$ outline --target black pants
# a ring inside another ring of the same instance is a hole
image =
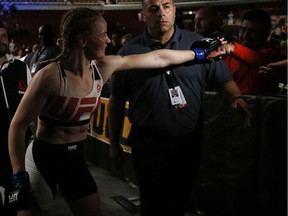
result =
[[[128,142],[131,146],[134,165],[139,184],[141,216],[152,216],[156,215],[171,216],[183,216],[185,212],[186,206],[190,195],[195,184],[199,169],[202,138],[201,133],[196,130],[183,136],[175,137],[170,134],[161,134],[154,131],[150,131],[144,128],[133,126],[129,135]]]

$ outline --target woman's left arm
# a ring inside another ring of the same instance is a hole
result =
[[[176,50],[164,49],[156,50],[142,54],[136,54],[125,56],[116,56],[112,55],[108,56],[101,60],[97,60],[96,63],[102,76],[104,84],[114,72],[119,71],[133,69],[164,68],[171,65],[175,65],[184,63],[195,59],[200,61],[212,57],[210,58],[216,57],[223,53],[215,50],[222,44],[227,42],[220,39],[215,39],[205,38],[195,42],[195,46],[192,45],[191,50]]]
[[[104,59],[96,61],[97,66],[102,76],[104,83],[107,81],[114,72],[119,71],[133,69],[139,69],[160,68],[164,68],[170,65],[182,64],[183,63],[194,60],[195,56],[195,52],[191,50],[178,50],[160,49],[162,50],[157,50],[142,54],[135,54],[126,56],[112,55],[107,55]]]

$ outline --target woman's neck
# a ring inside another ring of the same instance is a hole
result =
[[[82,76],[87,70],[88,72],[90,68],[90,64],[91,62],[86,58],[84,58],[78,55],[70,55],[68,58],[62,61],[64,68],[69,71],[75,74],[79,73]]]

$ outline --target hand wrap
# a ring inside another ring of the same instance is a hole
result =
[[[204,38],[200,40],[193,43],[191,47],[191,51],[192,49],[195,53],[195,59],[198,60],[203,60],[208,56],[210,52],[217,50],[218,47],[222,45],[222,42],[217,38]]]
[[[9,204],[13,205],[18,211],[31,209],[30,208],[32,204],[32,202],[31,189],[29,177],[28,173],[25,171],[23,171],[12,175],[12,190],[9,195]]]

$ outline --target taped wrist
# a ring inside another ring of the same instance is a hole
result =
[[[201,48],[194,48],[192,49],[195,53],[195,56],[196,60],[200,61],[205,59],[206,58],[205,53]]]
[[[9,198],[9,205],[19,211],[26,210],[30,209],[32,205],[32,201],[31,188],[29,180],[29,176],[27,172],[26,171],[22,171],[12,175],[12,180],[13,186],[8,198]]]
[[[28,183],[30,181],[28,172],[26,171],[22,171],[15,174],[12,174],[11,178],[12,182],[12,184],[23,183]]]

